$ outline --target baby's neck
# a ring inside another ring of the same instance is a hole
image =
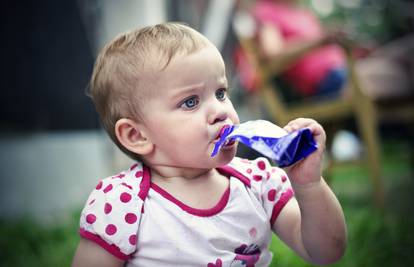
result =
[[[212,170],[213,169],[205,169],[185,168],[162,165],[158,165],[154,166],[149,166],[151,170],[152,176],[159,176],[159,177],[164,179],[173,178],[178,178],[188,180],[194,180],[202,177],[209,174]]]
[[[168,168],[151,168],[151,182],[157,185],[183,203],[191,207],[201,209],[209,209],[213,207],[218,203],[229,186],[229,179],[221,174],[215,169],[205,169],[201,170],[189,169],[177,171],[178,170],[172,171]]]

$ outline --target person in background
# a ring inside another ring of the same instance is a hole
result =
[[[334,43],[342,41],[344,35],[338,31],[333,33],[328,33],[324,30],[317,17],[310,11],[300,6],[297,0],[257,0],[249,3],[248,10],[254,20],[256,28],[255,34],[261,56],[281,65],[285,64],[289,66],[278,75],[288,101],[309,96],[336,96],[340,92],[347,80],[346,61],[343,49]],[[257,89],[252,81],[245,81],[248,90],[253,91]],[[242,77],[242,81],[247,78],[254,79],[254,75],[250,74]]]

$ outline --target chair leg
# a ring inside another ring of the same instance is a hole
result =
[[[379,208],[383,208],[385,199],[384,194],[384,188],[381,175],[380,156],[380,152],[378,139],[377,126],[377,121],[374,107],[372,103],[366,102],[357,106],[357,121],[359,130],[362,138],[366,147],[366,153],[370,179],[373,186],[374,201],[376,206]]]
[[[326,149],[324,157],[323,172],[323,176],[326,182],[330,185],[331,185],[333,179],[332,179],[335,167],[335,159],[333,158],[332,151],[332,143],[333,137],[337,131],[337,123],[329,122],[325,122],[321,124],[325,130],[327,138],[326,141]]]
[[[284,103],[279,99],[281,99],[276,90],[271,86],[267,84],[263,84],[261,91],[262,90],[261,94],[262,100],[274,123],[275,123],[281,127],[285,126],[290,120],[291,119],[286,111],[285,103]]]
[[[328,152],[324,157],[325,161],[323,169],[323,176],[327,184],[331,186],[332,184],[332,180],[334,168],[334,160],[328,156]]]
[[[374,104],[364,95],[358,78],[356,74],[355,66],[355,62],[352,56],[352,50],[350,47],[346,50],[347,56],[347,60],[350,73],[350,83],[353,95],[353,106],[359,130],[367,151],[367,157],[370,179],[373,187],[374,203],[379,208],[383,208],[385,203],[384,188],[381,175],[380,156],[380,152],[378,138],[378,126],[377,124],[378,120]]]

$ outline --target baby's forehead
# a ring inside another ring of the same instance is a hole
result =
[[[213,63],[216,67],[220,69],[220,71],[224,71],[225,67],[224,61],[220,53],[215,46],[211,44],[206,45],[201,47],[195,50],[190,52],[186,51],[177,52],[171,59],[169,63],[165,68],[166,69],[176,66],[183,68],[182,71],[189,70],[195,65]]]
[[[221,77],[225,76],[225,66],[224,61],[219,51],[215,47],[211,45],[212,46],[207,46],[197,50],[190,53],[177,54],[176,56],[172,58],[168,65],[163,71],[164,72],[170,71],[175,73],[172,75],[181,75],[185,76],[189,73],[195,73],[199,72],[214,76]]]
[[[213,77],[216,83],[226,85],[227,83],[225,67],[223,59],[220,53],[214,45],[210,43],[206,43],[192,50],[184,49],[177,49],[173,55],[168,55],[154,49],[148,54],[139,74],[140,86],[140,95],[147,97],[155,96],[163,91],[160,89],[165,89],[175,85],[173,83],[179,86],[189,81],[197,83],[198,75],[191,75],[200,72],[206,73],[206,76]],[[200,80],[205,81],[204,78]]]

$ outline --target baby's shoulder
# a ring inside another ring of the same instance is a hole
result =
[[[129,255],[136,250],[136,246],[138,223],[143,211],[143,204],[142,187],[144,178],[148,173],[141,163],[137,163],[127,169],[115,175],[100,180],[89,196],[87,202],[82,211],[80,218],[80,232],[81,236],[96,242],[111,253],[123,260],[128,259]]]
[[[267,158],[261,157],[252,160],[236,157],[227,165],[231,168],[235,170],[244,176],[251,181],[255,181],[256,182],[268,180],[272,177],[286,178],[286,174],[284,170],[278,167],[272,165]]]
[[[135,163],[127,169],[120,172],[114,175],[101,179],[96,186],[95,190],[101,191],[104,193],[108,193],[116,188],[122,187],[126,189],[126,191],[136,191],[140,189],[140,183],[143,178],[144,174],[144,167],[142,163],[138,162]]]

